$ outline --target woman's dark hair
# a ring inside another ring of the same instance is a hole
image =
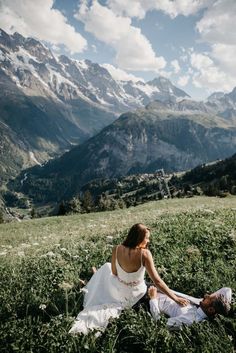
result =
[[[146,226],[141,223],[136,223],[138,224],[134,224],[129,231],[129,232],[126,238],[122,244],[123,245],[130,248],[134,248],[140,244],[142,243],[142,242],[145,238],[146,234],[146,230],[150,230]]]

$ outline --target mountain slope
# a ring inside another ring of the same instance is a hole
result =
[[[56,60],[48,49],[39,42],[32,39],[27,39],[17,34],[10,36],[1,30],[0,44],[0,133],[3,137],[2,145],[7,143],[9,148],[5,148],[4,158],[0,159],[0,174],[3,179],[13,176],[23,168],[35,164],[35,160],[30,157],[33,153],[40,162],[44,162],[50,158],[69,149],[73,144],[82,142],[111,122],[116,118],[115,114],[105,111],[102,106],[94,104],[80,96],[75,96],[72,105],[60,98],[60,93],[66,95],[70,90],[70,86],[66,86],[58,73],[58,79],[53,76],[51,81],[47,85],[44,79],[50,73],[46,65],[54,65],[55,70],[59,69]],[[58,95],[51,89],[50,84],[54,84],[58,90]]]
[[[200,185],[204,192],[210,196],[214,196],[226,191],[236,194],[236,153],[232,156],[224,160],[208,165],[203,165],[199,166],[188,172],[182,177],[182,182],[196,185]]]
[[[0,175],[4,178],[8,176],[13,176],[23,168],[35,163],[27,155],[34,153],[38,161],[43,162],[67,150],[75,144],[79,144],[94,135],[117,118],[120,113],[143,106],[152,100],[158,98],[163,101],[179,99],[188,96],[185,92],[177,89],[169,80],[162,78],[157,79],[149,83],[116,81],[105,68],[88,60],[73,60],[65,56],[55,57],[50,50],[37,40],[33,38],[26,38],[18,33],[10,35],[0,29],[0,121],[8,127],[0,132],[10,144],[6,158],[0,162]],[[10,136],[15,135],[14,143]],[[15,149],[15,153],[10,152]]]
[[[42,168],[35,168],[29,171],[27,179],[22,185],[18,182],[17,188],[34,198],[44,200],[60,200],[71,196],[79,192],[81,186],[92,179],[117,177],[135,173],[154,172],[161,167],[170,172],[189,169],[199,164],[234,154],[236,147],[236,127],[233,127],[222,118],[201,113],[192,112],[191,114],[180,111],[166,111],[154,109],[149,106],[145,109],[139,110],[133,113],[126,113],[109,126],[102,130],[99,134],[68,152],[58,159],[50,162]],[[37,196],[35,189],[38,189]]]

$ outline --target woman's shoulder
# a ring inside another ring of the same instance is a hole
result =
[[[112,252],[112,253],[116,253],[117,249],[118,249],[119,245],[115,245],[114,247],[113,245]]]
[[[148,258],[152,257],[151,253],[149,249],[142,249],[142,255],[144,258]]]
[[[117,254],[118,249],[122,247],[122,244],[118,244],[118,245],[113,246],[112,250],[112,254]]]

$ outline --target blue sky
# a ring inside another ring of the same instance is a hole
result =
[[[213,92],[218,91],[230,92],[236,85],[236,67],[235,63],[236,51],[236,0],[82,0],[2,0],[0,7],[0,20],[2,28],[8,32],[12,33],[16,31],[26,36],[33,36],[47,43],[56,55],[63,53],[75,59],[89,59],[106,67],[115,78],[126,80],[131,79],[148,81],[159,75],[166,76],[176,85],[187,92],[195,99],[204,99]]]

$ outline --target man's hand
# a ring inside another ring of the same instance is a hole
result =
[[[157,288],[153,286],[151,286],[148,290],[148,294],[150,299],[154,299],[157,298]]]

